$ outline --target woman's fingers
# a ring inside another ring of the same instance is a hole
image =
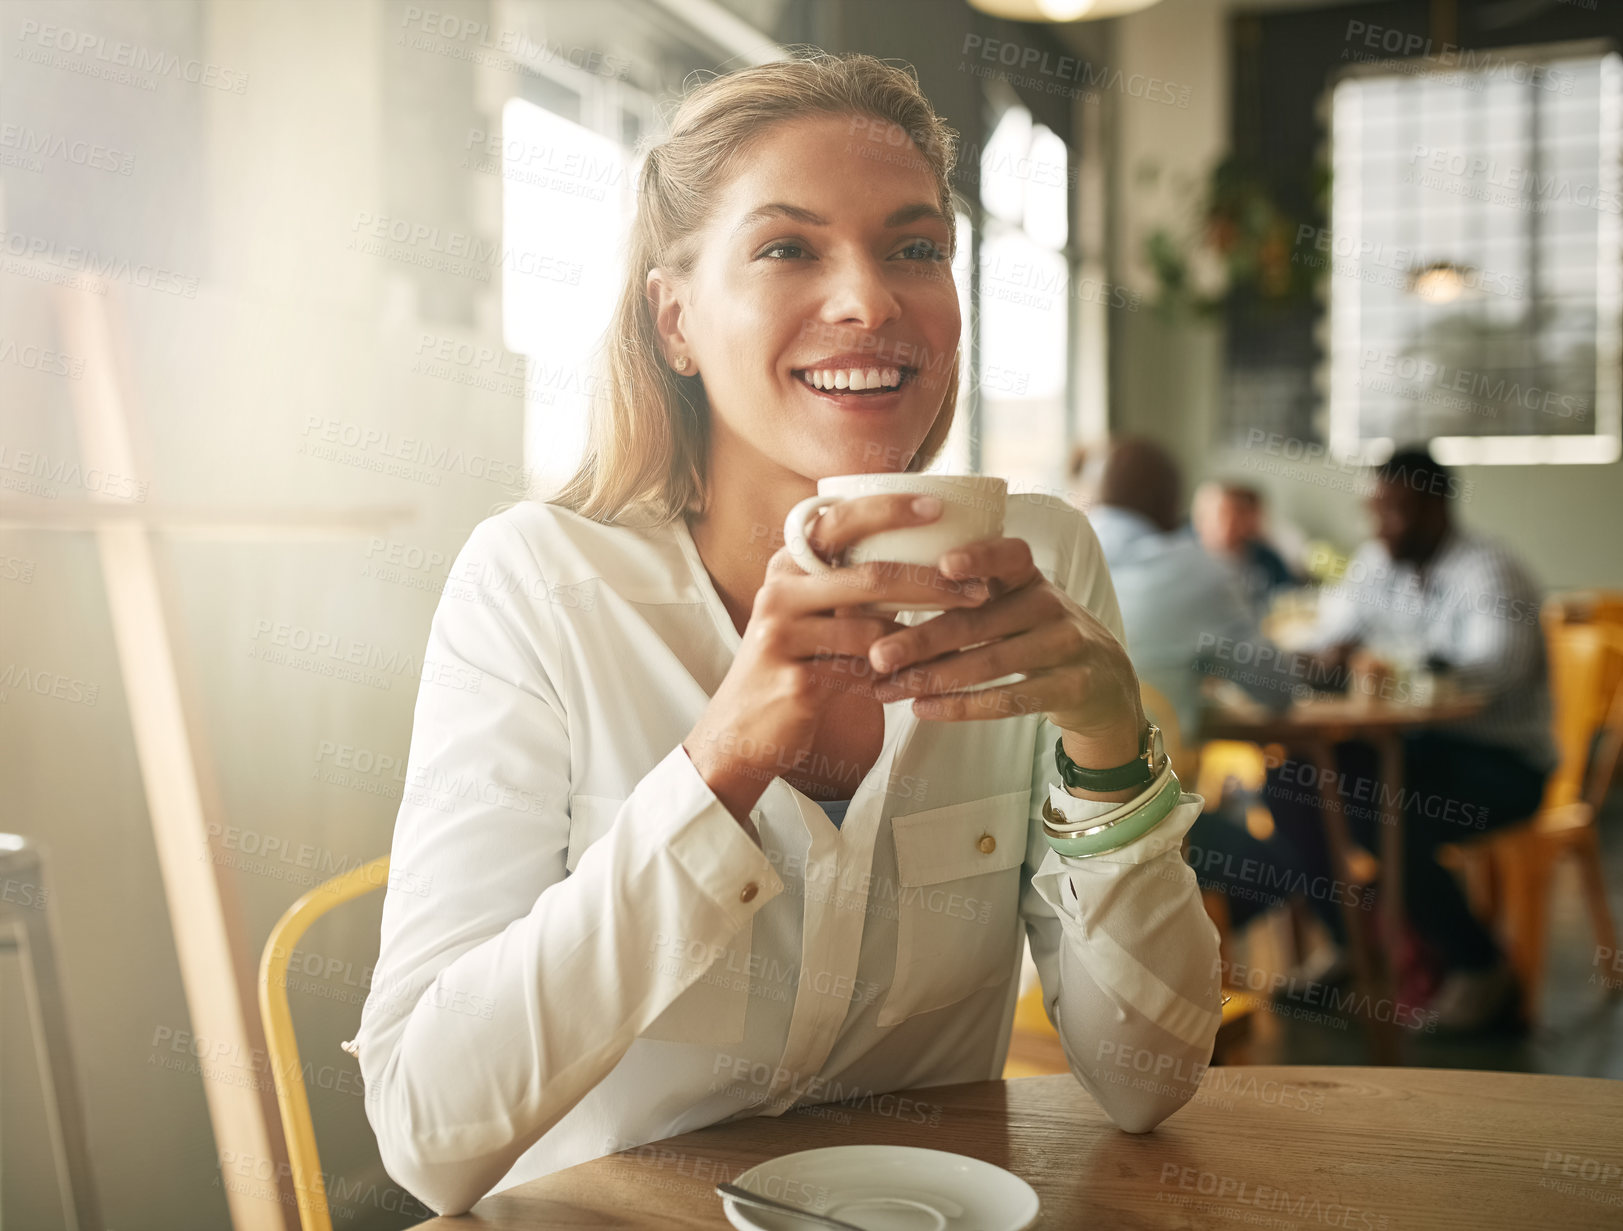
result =
[[[936,610],[972,606],[984,601],[987,594],[986,584],[978,580],[957,580],[945,578],[934,567],[896,562],[871,562],[837,569],[825,574],[786,575],[776,582],[781,592],[773,597],[798,613],[819,612],[859,607],[882,602],[919,604]]]
[[[822,687],[872,697],[876,674],[868,662],[867,653],[874,641],[902,627],[896,621],[873,615],[852,615],[840,616],[808,615],[784,623],[780,650],[787,658],[799,660],[811,670],[811,677]]]
[[[787,656],[799,659],[849,657],[863,660],[860,667],[869,675],[874,674],[867,663],[868,651],[873,642],[903,627],[895,621],[874,615],[836,616],[811,615],[797,620],[790,625],[782,647]]]
[[[1064,625],[1047,625],[1040,628],[908,667],[875,683],[875,696],[884,701],[952,693],[1016,673],[1026,674],[1060,666],[1075,658],[1077,638]],[[1013,684],[1004,687],[1018,691],[1021,685]]]
[[[933,511],[923,510],[917,503],[920,498],[917,493],[882,493],[840,500],[811,521],[807,530],[807,543],[814,553],[826,560],[835,560],[851,544],[881,531],[925,524],[938,520],[941,514],[940,501],[935,499]]]
[[[996,537],[976,541],[948,551],[936,562],[943,575],[955,578],[975,577],[998,581],[1006,591],[1020,587],[1041,576],[1035,564],[1029,545],[1024,539],[1009,537]]]
[[[951,610],[915,626],[901,628],[874,646],[870,659],[877,670],[887,673],[993,639],[1012,636],[1042,624],[1055,614],[1048,593],[1040,587],[1025,587],[981,605]]]
[[[1044,712],[1057,708],[1064,701],[1063,676],[1057,673],[1041,673],[1017,684],[964,692],[928,696],[914,700],[912,709],[919,718],[934,721],[963,721],[984,720]],[[890,700],[876,691],[876,698],[884,702]]]
[[[768,566],[769,574],[784,574],[780,581],[784,601],[798,611],[821,611],[857,608],[876,603],[897,603],[943,609],[974,606],[994,594],[1005,592],[1040,576],[1024,539],[994,538],[972,543],[947,554],[968,566],[950,577],[931,564],[876,562],[837,568],[828,573],[804,573],[785,550],[775,553]],[[830,506],[807,526],[807,545],[820,559],[837,560],[854,543],[886,530],[929,524],[940,518],[939,500],[930,508],[921,508],[917,493],[883,493],[845,499]]]

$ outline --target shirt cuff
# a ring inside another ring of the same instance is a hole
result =
[[[681,818],[674,828],[649,833],[648,841],[661,844],[717,906],[740,925],[785,889],[763,847],[757,845],[712,791],[681,744],[677,745],[637,788],[652,792],[658,805],[649,812]]]
[[[1183,838],[1204,809],[1204,796],[1186,791],[1181,793],[1172,811],[1160,822],[1139,838],[1116,850],[1090,857],[1078,858],[1051,853],[1058,864],[1076,871],[1115,874],[1124,865],[1135,865],[1145,863],[1171,850],[1180,850]],[[1062,787],[1051,786],[1051,800],[1054,793],[1065,794],[1071,806],[1061,812],[1070,819],[1083,820],[1100,815],[1119,805],[1106,801],[1081,799],[1064,792]],[[1061,810],[1056,800],[1056,812]]]
[[[1049,798],[1055,812],[1069,821],[1077,822],[1092,819],[1120,806],[1120,802],[1090,799],[1071,795],[1059,782],[1050,783]]]

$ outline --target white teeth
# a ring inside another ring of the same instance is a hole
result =
[[[899,367],[881,368],[829,370],[804,370],[803,377],[808,383],[817,388],[827,390],[843,389],[853,391],[898,387],[902,380],[902,372]]]

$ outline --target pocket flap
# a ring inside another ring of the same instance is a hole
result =
[[[570,796],[569,838],[566,859],[566,871],[573,871],[585,849],[608,832],[625,800],[582,794]]]
[[[894,817],[891,822],[900,884],[925,885],[1003,870],[1021,864],[1025,858],[1030,788]]]

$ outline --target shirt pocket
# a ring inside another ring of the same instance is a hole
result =
[[[895,817],[891,821],[897,868],[897,946],[894,978],[876,1021],[880,1027],[895,1025],[912,1016],[944,1007],[1011,977],[1018,970],[1018,903],[1021,866],[1025,856],[1030,788]]]
[[[753,917],[722,947],[678,935],[660,919],[647,919],[646,951],[635,959],[676,969],[715,957],[706,970],[639,1034],[643,1038],[680,1043],[739,1042],[745,1037],[745,1015],[749,999]],[[570,798],[570,824],[565,870],[572,874],[585,850],[609,831],[625,800],[577,793]]]

